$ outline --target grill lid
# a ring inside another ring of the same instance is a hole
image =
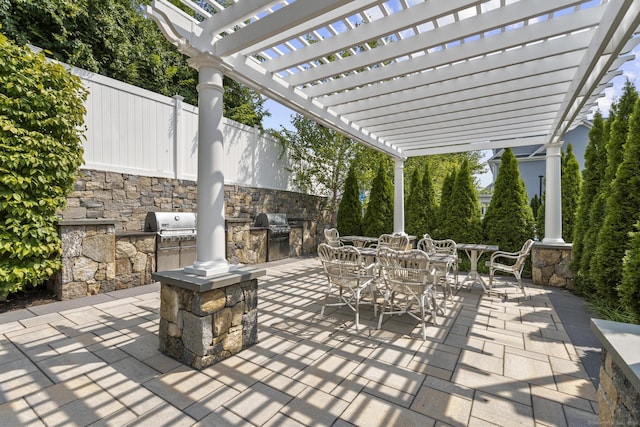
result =
[[[148,212],[145,219],[145,223],[144,227],[145,231],[156,232],[162,234],[170,234],[174,235],[181,234],[195,234],[196,230],[196,214],[192,212]]]
[[[284,232],[288,233],[290,231],[290,227],[285,213],[261,213],[256,216],[255,227],[266,227],[270,228],[274,232]]]

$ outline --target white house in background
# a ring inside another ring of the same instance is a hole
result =
[[[536,194],[540,198],[544,192],[546,167],[545,156],[545,147],[542,145],[532,145],[530,146],[516,147],[511,149],[518,160],[520,176],[524,181],[530,201]],[[580,166],[581,171],[584,167],[584,158],[585,152],[588,142],[588,135],[593,123],[589,121],[584,120],[576,127],[565,134],[562,150],[566,152],[568,143],[572,145],[573,152]],[[479,196],[482,207],[483,214],[491,199],[492,188],[495,182],[501,162],[501,156],[505,150],[501,149],[499,150],[493,150],[493,154],[487,161],[493,177],[493,182],[487,187],[491,193]]]

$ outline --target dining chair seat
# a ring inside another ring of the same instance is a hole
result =
[[[386,247],[378,248],[377,259],[380,273],[384,282],[384,299],[378,322],[378,328],[381,329],[384,315],[407,314],[420,321],[422,330],[422,338],[426,341],[426,311],[430,312],[433,323],[437,325],[437,313],[435,297],[433,291],[436,278],[435,270],[430,262],[429,257],[425,252],[415,249],[399,251]]]
[[[377,316],[376,287],[374,281],[374,265],[366,265],[358,249],[352,246],[344,246],[334,247],[322,242],[318,247],[318,254],[323,266],[328,282],[323,305],[320,314],[320,318],[324,317],[325,308],[331,306],[347,306],[355,312],[355,328],[359,331],[359,304],[371,304],[374,308],[374,316]],[[337,302],[329,303],[330,297],[337,290]],[[362,300],[363,293],[368,295],[370,299],[366,301]]]

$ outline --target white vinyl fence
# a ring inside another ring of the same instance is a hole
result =
[[[87,126],[83,168],[137,175],[193,180],[197,179],[198,108],[183,102],[179,96],[168,97],[81,69],[70,66],[71,71],[82,79],[83,83],[90,93],[86,102],[87,115],[84,122]],[[260,134],[259,130],[241,124],[225,118],[224,134],[225,160],[225,184],[281,190],[290,190],[286,158],[280,158],[281,147],[275,140]]]

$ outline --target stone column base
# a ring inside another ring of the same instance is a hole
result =
[[[182,270],[176,270],[154,273],[153,278],[161,282],[160,327],[159,331],[160,343],[159,348],[162,353],[196,369],[202,369],[234,355],[258,342],[257,328],[258,324],[257,293],[258,282],[257,278],[266,274],[266,270],[254,269],[245,269],[210,277],[203,277],[187,274]]]
[[[572,244],[568,244],[554,245],[537,242],[533,245],[531,254],[532,262],[532,276],[534,285],[550,286],[571,289],[573,286],[573,274],[570,269]]]

